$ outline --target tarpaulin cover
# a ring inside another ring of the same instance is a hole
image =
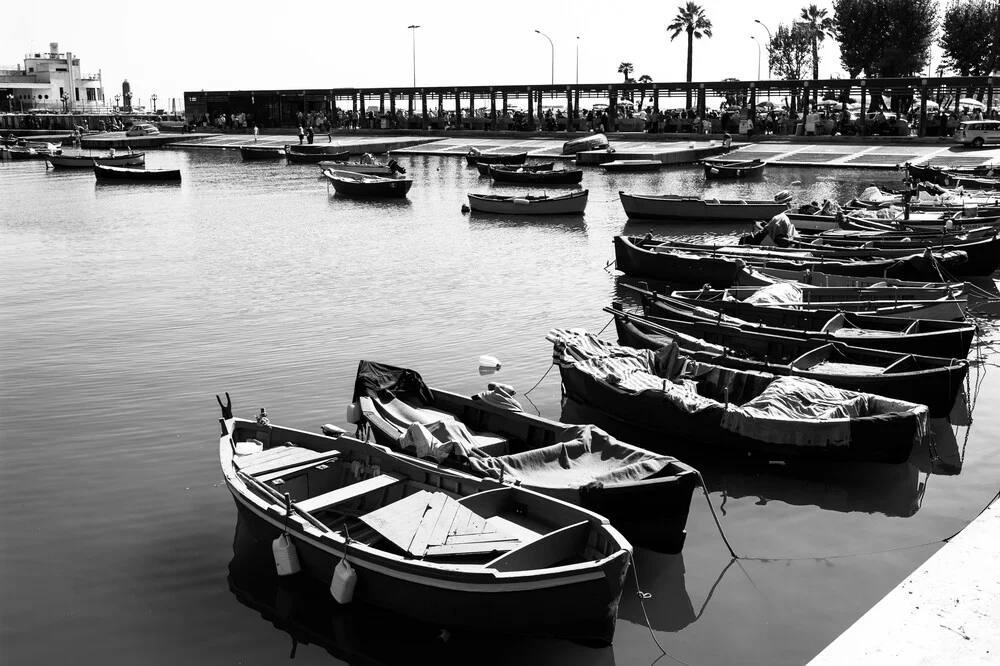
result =
[[[384,364],[362,360],[359,364],[354,391],[353,400],[357,401],[359,397],[366,396],[383,399],[411,397],[419,398],[424,404],[431,404],[435,401],[432,392],[423,381],[419,374],[411,370]]]
[[[758,304],[769,304],[798,303],[802,301],[802,290],[800,286],[794,283],[788,282],[781,282],[758,289],[751,295],[745,299],[745,303]]]

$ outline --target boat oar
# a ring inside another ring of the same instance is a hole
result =
[[[275,490],[242,471],[237,471],[236,474],[240,479],[256,488],[278,503],[284,505],[286,504],[286,499]],[[298,507],[296,503],[288,500],[287,505],[297,514],[322,531],[328,532],[332,534],[337,533],[307,512]]]

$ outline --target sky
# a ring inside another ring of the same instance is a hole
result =
[[[179,109],[186,90],[250,90],[349,87],[410,87],[415,69],[417,86],[547,84],[553,72],[556,84],[576,82],[591,83],[621,81],[620,62],[634,63],[633,78],[648,74],[655,81],[684,81],[686,76],[686,34],[671,41],[666,28],[683,2],[617,2],[585,0],[543,2],[452,0],[424,3],[394,0],[281,4],[174,1],[167,3],[128,3],[110,8],[79,0],[47,0],[43,19],[32,3],[9,3],[4,12],[5,24],[19,26],[0,41],[0,64],[5,67],[22,63],[25,53],[48,52],[51,41],[80,58],[83,73],[102,72],[106,98],[111,99],[127,78],[135,98],[148,105],[148,95],[157,94],[159,108],[169,108],[169,98],[176,98]],[[705,0],[700,3],[713,25],[713,37],[695,40],[693,80],[757,79],[760,39],[760,78],[767,79],[767,32],[758,19],[774,34],[779,23],[790,25],[807,3],[798,1],[748,2]],[[845,76],[834,39],[821,44],[820,77]],[[833,14],[831,1],[816,3]]]

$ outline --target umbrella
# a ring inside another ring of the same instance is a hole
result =
[[[758,103],[756,107],[760,108],[762,107],[770,109],[775,107],[775,104],[773,102],[765,100]]]
[[[848,104],[847,109],[851,111],[857,111],[861,109],[861,107],[860,103],[850,103],[852,104]]]
[[[959,100],[959,107],[972,107],[981,109],[985,109],[985,104],[977,100],[970,98],[963,98]]]

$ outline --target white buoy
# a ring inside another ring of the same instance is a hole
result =
[[[321,430],[325,436],[338,438],[346,434],[346,430],[335,425],[327,423],[321,426]]]
[[[285,576],[294,574],[300,571],[301,567],[298,558],[296,549],[286,532],[273,541],[272,545],[272,549],[277,572],[278,576]]]
[[[499,360],[493,356],[487,355],[483,355],[479,357],[479,364],[480,368],[492,368],[498,371],[501,367],[501,364]]]
[[[361,420],[362,414],[360,406],[357,402],[351,402],[347,408],[346,414],[346,418],[349,423],[358,424]]]
[[[345,556],[336,567],[334,573],[331,583],[330,591],[335,600],[341,604],[345,604],[350,603],[353,598],[357,577],[356,572],[347,561]]]

